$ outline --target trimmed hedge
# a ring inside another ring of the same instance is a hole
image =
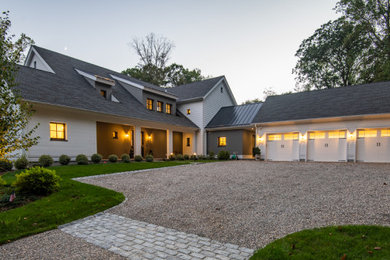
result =
[[[53,158],[49,155],[41,155],[38,161],[41,166],[43,167],[47,167],[51,166],[54,162]]]
[[[112,154],[108,156],[108,160],[112,163],[116,163],[118,159],[118,156],[116,154]]]
[[[153,162],[154,159],[152,155],[147,155],[145,159],[146,159],[147,162]]]
[[[76,161],[78,165],[88,165],[89,161],[88,162],[88,158],[87,156],[83,154],[80,154],[76,156]]]
[[[130,163],[130,156],[127,154],[122,154],[121,157],[122,162],[126,163]]]
[[[135,155],[134,160],[137,162],[141,162],[143,159],[141,155]]]
[[[100,163],[102,159],[102,155],[101,155],[97,153],[93,154],[91,157],[91,161],[96,164]]]
[[[68,155],[63,154],[63,156],[62,154],[59,158],[59,161],[61,165],[68,165],[71,159]]]
[[[27,168],[29,163],[25,155],[22,155],[21,157],[17,159],[14,163],[15,168],[19,170],[25,169]]]
[[[229,160],[230,158],[230,153],[227,151],[219,151],[217,156],[219,160]]]

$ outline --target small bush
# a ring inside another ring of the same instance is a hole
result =
[[[183,156],[184,160],[189,160],[190,156],[187,154],[186,154]]]
[[[206,160],[209,158],[205,155],[199,155],[198,158],[200,160]]]
[[[6,183],[2,178],[0,175],[0,186],[2,186],[6,185]]]
[[[260,148],[258,147],[254,147],[252,151],[253,155],[254,156],[262,154],[261,153]]]
[[[16,180],[13,185],[15,186],[17,191],[28,194],[37,195],[47,195],[53,192],[58,190],[59,186],[60,177],[56,174],[54,170],[51,170],[40,167],[33,167],[21,173],[16,175]]]
[[[91,157],[91,161],[96,164],[100,163],[102,159],[102,155],[101,155],[97,153],[93,154]]]
[[[143,159],[141,155],[135,155],[134,160],[137,162],[141,162]]]
[[[169,155],[169,160],[172,161],[176,160],[176,156],[174,154],[170,154],[172,155]]]
[[[118,156],[116,154],[112,154],[108,156],[109,161],[112,163],[116,163],[118,159]]]
[[[78,165],[88,165],[89,161],[88,162],[88,158],[87,156],[83,154],[80,154],[76,156],[76,161]]]
[[[219,160],[228,160],[230,157],[230,153],[227,151],[219,151],[217,156]]]
[[[154,159],[152,155],[147,155],[145,159],[146,159],[147,162],[153,162]]]
[[[197,155],[194,154],[190,156],[190,159],[193,160],[198,160],[198,159]]]
[[[3,159],[4,160],[0,160],[0,172],[4,172],[11,171],[13,166],[13,163],[11,161]]]
[[[211,160],[215,159],[215,153],[211,151],[208,156],[208,159]]]
[[[41,155],[38,161],[39,161],[40,166],[44,167],[48,167],[52,165],[54,161],[53,162],[53,158],[49,155]]]
[[[71,159],[68,155],[63,154],[63,156],[62,154],[59,158],[59,163],[62,165],[68,165]]]
[[[176,157],[176,159],[181,161],[185,159],[184,158],[182,154],[177,154]]]
[[[25,155],[22,155],[21,157],[17,159],[14,163],[15,168],[19,170],[24,169],[26,169],[27,168],[29,163]]]
[[[130,158],[129,154],[122,154],[121,157],[122,162],[126,163],[130,163]]]

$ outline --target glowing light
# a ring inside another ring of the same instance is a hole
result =
[[[194,153],[192,154],[196,156],[197,155],[195,151]]]
[[[263,136],[259,137],[261,136],[258,136],[258,141],[259,143],[263,143],[265,140],[264,134]]]
[[[299,139],[301,141],[306,141],[307,139],[307,135],[305,134],[300,134]]]
[[[126,139],[127,138],[129,137],[129,134],[126,134],[124,135]]]
[[[353,132],[349,132],[348,130],[348,139],[354,139],[356,136],[356,132],[355,131]]]

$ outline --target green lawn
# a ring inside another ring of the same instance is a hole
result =
[[[250,259],[276,259],[280,260],[285,259],[340,259],[344,260],[351,259],[390,259],[390,227],[372,226],[356,225],[354,226],[345,226],[318,228],[310,230],[306,230],[291,234],[281,239],[275,241],[271,243],[264,248],[256,252]]]
[[[100,212],[113,206],[118,204],[124,200],[124,195],[120,193],[100,187],[82,183],[71,180],[71,178],[112,173],[119,172],[173,166],[192,163],[189,161],[168,161],[166,162],[157,162],[149,163],[145,162],[135,163],[115,163],[83,165],[74,165],[50,167],[50,169],[56,170],[57,174],[62,178],[59,191],[48,196],[35,201],[21,207],[2,212],[0,212],[0,245],[19,238],[56,228],[60,225]],[[9,184],[15,180],[17,172],[10,172],[2,176],[5,181]]]

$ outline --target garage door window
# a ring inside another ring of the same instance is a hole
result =
[[[299,138],[299,137],[298,133],[287,133],[289,134],[284,134],[284,140],[298,140]]]
[[[381,131],[381,137],[390,137],[390,129],[384,129],[382,130]]]
[[[313,133],[309,133],[309,139],[324,139],[325,137],[325,132],[311,132]]]
[[[377,130],[359,130],[358,133],[358,138],[376,137],[377,137]]]
[[[272,135],[268,135],[268,140],[271,141],[276,141],[281,140],[282,135],[280,134],[270,134]]]
[[[331,139],[345,139],[346,137],[346,131],[331,131],[329,132],[328,133],[328,137]]]

